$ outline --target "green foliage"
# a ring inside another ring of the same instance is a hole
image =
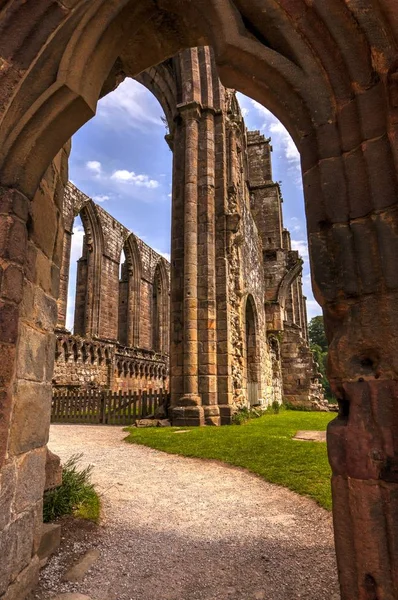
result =
[[[311,408],[303,404],[293,404],[289,402],[285,402],[284,405],[286,410],[294,411],[307,412],[312,412]]]
[[[274,415],[275,414],[279,414],[281,408],[279,403],[275,400],[272,403],[271,407],[270,407]]]
[[[328,423],[335,416],[329,413],[309,412],[296,412],[283,410],[278,414],[267,413],[256,419],[250,419],[241,426],[217,427],[192,427],[182,435],[176,435],[177,428],[131,428],[126,441],[130,443],[137,443],[170,453],[193,457],[218,460],[250,470],[270,482],[284,486],[298,493],[312,498],[325,508],[331,510],[330,469],[327,458],[326,444],[318,442],[302,442],[291,439],[298,430],[325,430]]]
[[[247,407],[241,407],[232,417],[232,425],[241,425],[247,422],[248,420],[258,418],[263,414],[254,409],[250,409]]]
[[[325,334],[323,316],[318,316],[310,320],[309,329],[310,347],[314,355],[315,360],[318,364],[321,375],[321,382],[325,391],[326,398],[330,401],[336,401],[332,393],[329,381],[326,374],[328,354],[328,346]]]
[[[328,352],[328,345],[325,332],[323,316],[317,316],[312,318],[310,322],[308,327],[310,343],[313,345],[316,345],[320,347],[322,352]]]
[[[62,516],[71,515],[98,522],[100,510],[100,500],[91,481],[92,466],[79,470],[78,465],[83,455],[81,454],[75,454],[63,466],[63,470],[62,485],[57,488],[46,491],[44,495],[43,512],[43,518],[44,522],[50,522]]]

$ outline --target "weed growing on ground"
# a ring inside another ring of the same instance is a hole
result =
[[[260,417],[263,413],[253,408],[249,408],[244,406],[234,413],[232,417],[232,425],[242,425],[251,419],[255,419]]]
[[[82,469],[77,468],[83,455],[77,454],[72,456],[63,466],[62,486],[46,491],[44,495],[43,510],[43,518],[44,522],[50,522],[62,516],[71,515],[93,521],[98,523],[100,510],[100,502],[99,497],[91,481],[92,465]]]

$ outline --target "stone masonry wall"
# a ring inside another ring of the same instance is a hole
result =
[[[323,405],[323,391],[319,381],[319,373],[309,347],[307,318],[302,286],[302,260],[298,253],[291,249],[290,233],[284,228],[282,209],[283,200],[279,184],[275,183],[272,179],[271,147],[270,140],[261,135],[259,131],[248,132],[249,179],[252,213],[257,225],[263,248],[263,277],[265,288],[266,325],[268,334],[268,342],[280,356],[283,385],[282,395],[287,403],[318,407]]]
[[[168,331],[169,293],[168,280],[170,267],[166,260],[158,254],[72,184],[68,183],[65,190],[64,209],[64,237],[63,256],[58,325],[58,345],[65,345],[66,349],[57,351],[53,384],[57,387],[79,387],[92,386],[113,389],[141,389],[145,385],[163,386],[167,380],[167,364],[163,355],[152,352],[152,334],[154,318]],[[81,215],[85,232],[82,257],[78,262],[75,310],[75,336],[70,336],[65,327],[66,304],[70,258],[70,240],[74,218],[77,214]],[[132,324],[132,320],[138,329],[136,351],[147,353],[144,372],[139,365],[118,367],[118,354],[132,350],[127,341],[127,331]],[[156,270],[160,264],[165,275],[162,296],[163,306],[158,307],[159,315],[154,314],[153,289]],[[121,253],[125,249],[126,261],[123,267],[123,286],[119,282]],[[119,328],[119,314],[123,311],[123,325]],[[164,343],[160,351],[167,355],[168,349]],[[134,298],[130,298],[135,285],[137,289]],[[106,349],[107,359],[97,355],[98,351],[104,357]]]

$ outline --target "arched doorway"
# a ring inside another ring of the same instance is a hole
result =
[[[246,345],[245,349],[247,390],[247,399],[249,406],[254,406],[258,404],[260,391],[259,364],[260,364],[257,337],[257,320],[256,309],[253,297],[250,295],[246,298],[245,317],[244,321],[245,325],[245,339]]]
[[[52,159],[77,129],[95,113],[97,99],[112,88],[125,70],[134,75],[185,48],[207,43],[213,46],[223,83],[250,95],[271,109],[287,127],[300,149],[305,188],[313,283],[317,299],[323,308],[330,347],[329,374],[342,411],[329,430],[329,454],[333,472],[335,527],[343,598],[397,595],[395,545],[397,434],[392,424],[396,422],[397,372],[396,340],[398,336],[396,259],[397,255],[397,107],[398,26],[392,1],[304,3],[300,0],[223,1],[213,0],[191,3],[169,2],[158,5],[143,1],[52,3],[21,3],[11,0],[1,14],[2,56],[0,164],[1,192],[4,227],[2,259],[24,265],[28,279],[48,296],[48,302],[21,315],[18,302],[11,300],[7,289],[2,289],[2,318],[1,327],[4,405],[0,441],[0,465],[5,464],[18,379],[34,385],[23,359],[15,368],[28,344],[40,348],[34,376],[46,387],[51,371],[52,334],[60,250],[56,244],[59,208],[44,197],[35,204],[38,213],[28,216],[30,204]],[[186,370],[185,400],[195,407],[197,383]],[[20,442],[17,427],[13,428],[14,446],[28,457],[33,448]],[[41,498],[41,482],[35,494],[31,491],[32,505]],[[196,256],[194,245],[185,265],[193,265]],[[194,113],[189,133],[194,140],[196,126]],[[46,233],[40,225],[39,212],[44,210]],[[47,435],[43,435],[32,447],[43,447]],[[185,350],[196,347],[195,340],[187,340]],[[187,285],[184,298],[189,298],[193,288]],[[199,101],[195,87],[192,102]],[[34,429],[32,420],[24,426]]]

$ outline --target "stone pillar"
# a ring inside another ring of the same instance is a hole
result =
[[[183,223],[184,227],[183,242],[183,295],[182,302],[183,324],[183,367],[182,371],[183,395],[177,399],[173,393],[172,398],[173,407],[172,412],[173,422],[177,425],[204,425],[204,413],[199,392],[198,361],[198,228],[198,162],[200,107],[197,103],[193,102],[180,107],[180,112],[184,134],[183,140],[185,152],[183,194]],[[171,384],[172,388],[174,382],[172,378]]]
[[[231,423],[233,396],[232,371],[232,350],[230,326],[228,315],[229,292],[228,285],[229,268],[228,264],[227,231],[228,193],[227,154],[228,150],[226,140],[226,125],[224,115],[216,114],[214,119],[215,127],[216,162],[215,169],[215,179],[216,183],[215,196],[216,237],[215,242],[216,277],[216,306],[217,328],[217,382],[218,400],[221,425]]]
[[[199,373],[199,390],[204,408],[205,422],[210,425],[220,425],[220,410],[218,406],[217,389],[217,348],[216,313],[216,279],[215,256],[215,149],[214,126],[214,112],[206,109],[203,113],[200,123],[200,138],[202,142],[199,148],[198,213],[198,309]]]
[[[62,197],[58,208],[54,201],[54,183],[58,175],[51,164],[32,202],[15,189],[0,188],[0,425],[0,542],[2,566],[0,570],[0,596],[6,598],[25,598],[37,581],[40,561],[37,554],[42,528],[42,500],[45,483],[45,471],[51,407],[51,382],[53,371],[55,344],[53,332],[57,319],[57,302],[62,251],[63,227],[61,212]]]
[[[83,246],[83,255],[77,262],[77,270],[76,283],[75,300],[74,323],[74,327],[73,331],[75,335],[88,336],[92,333],[89,328],[89,319],[87,314],[89,311],[89,305],[88,296],[92,294],[92,290],[89,286],[88,278],[89,264],[89,259],[87,255],[87,247],[84,239]]]

